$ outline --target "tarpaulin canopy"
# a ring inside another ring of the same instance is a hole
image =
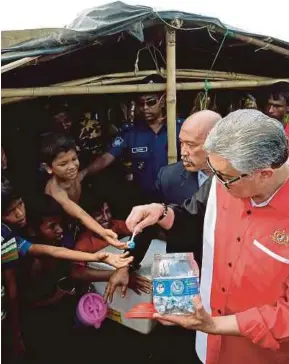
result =
[[[230,26],[223,24],[219,19],[215,18],[175,11],[164,11],[156,12],[152,8],[143,6],[133,6],[120,2],[115,2],[87,10],[86,10],[79,15],[67,28],[15,31],[2,32],[2,62],[6,63],[12,61],[25,57],[31,57],[56,54],[83,47],[87,45],[92,44],[108,36],[120,34],[124,32],[128,33],[140,41],[144,42],[144,30],[158,24],[168,24],[182,30],[191,30],[206,29],[210,32],[219,31],[224,31],[228,36],[233,37],[237,34],[242,35],[248,35],[258,39],[265,39],[266,37],[256,34],[250,34]],[[274,38],[266,39],[271,44],[289,49],[289,43]]]

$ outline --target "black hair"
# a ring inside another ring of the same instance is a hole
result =
[[[41,163],[45,163],[51,166],[53,162],[59,154],[63,152],[67,152],[71,150],[75,150],[76,152],[76,145],[74,139],[70,136],[69,136],[62,134],[52,133],[48,133],[43,136],[43,140],[41,150]]]
[[[286,91],[273,89],[269,96],[275,101],[280,100],[280,98],[283,98],[285,101],[287,106],[288,104],[289,106],[289,91],[285,90]]]
[[[162,75],[157,74],[153,74],[146,77],[138,83],[145,84],[159,84],[166,83],[166,79],[161,76]],[[139,97],[146,95],[150,95],[154,94],[160,96],[166,91],[154,91],[152,92],[144,92],[139,94]]]
[[[14,188],[8,179],[4,177],[2,177],[1,180],[1,199],[2,209],[1,211],[3,216],[7,211],[7,210],[12,203],[13,202],[19,200],[21,197],[17,191]]]
[[[42,195],[27,202],[27,217],[28,223],[31,227],[35,228],[39,228],[39,227],[46,218],[57,217],[64,217],[64,211],[59,203],[52,197],[48,195]]]

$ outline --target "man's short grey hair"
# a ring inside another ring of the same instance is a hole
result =
[[[255,171],[270,167],[275,168],[279,167],[286,162],[288,155],[288,142],[282,124],[278,121],[267,116],[261,112],[256,110],[245,110],[234,111],[219,121],[209,134],[206,140],[204,148],[207,152],[216,154],[228,160],[236,170],[242,173],[250,174]]]

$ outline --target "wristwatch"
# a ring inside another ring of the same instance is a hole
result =
[[[164,203],[162,203],[163,209],[162,215],[159,217],[158,221],[161,221],[162,220],[167,216],[168,212],[168,205]]]

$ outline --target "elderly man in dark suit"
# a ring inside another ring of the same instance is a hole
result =
[[[159,172],[156,184],[159,194],[160,200],[166,204],[182,206],[191,214],[197,214],[198,209],[202,208],[205,211],[206,202],[211,182],[211,178],[207,173],[206,154],[203,148],[204,143],[210,131],[221,118],[219,114],[209,110],[205,110],[196,113],[187,118],[183,124],[179,136],[181,148],[182,161],[174,164],[163,167]],[[203,214],[198,214],[200,222],[194,228],[194,234],[198,235],[194,241],[194,246],[192,246],[192,240],[187,237],[191,235],[187,233],[190,228],[191,220],[186,218],[181,219],[180,223],[175,223],[175,228],[167,234],[167,252],[188,252],[193,251],[199,264],[201,261],[202,247],[201,240],[203,224]]]
[[[203,224],[207,200],[209,193],[212,178],[207,175],[206,164],[206,154],[203,149],[204,142],[209,132],[221,118],[219,114],[207,110],[196,113],[187,118],[181,128],[180,135],[182,162],[177,163],[163,168],[159,173],[158,180],[156,185],[160,194],[160,199],[164,202],[163,211],[163,218],[168,204],[175,204],[174,209],[180,211],[176,216],[176,220],[174,226],[167,234],[167,252],[194,252],[195,258],[200,265],[201,261]],[[195,363],[199,362],[194,353],[193,347],[194,337],[194,333],[178,328],[166,328],[162,327],[158,334],[163,338],[164,348],[159,349],[162,353],[167,346],[173,346],[182,349],[177,351],[176,358],[169,357],[167,362],[173,362],[177,360],[181,362],[188,360]],[[129,270],[126,268],[117,270],[111,277],[106,289],[106,297],[112,298],[117,287],[120,287],[123,297],[129,284],[135,281],[133,273],[129,274]],[[132,252],[136,261],[141,261],[148,247],[137,243],[135,248]],[[191,215],[195,215],[194,224],[192,224]],[[158,353],[154,353],[155,360],[158,361],[157,357]]]
[[[176,209],[189,212],[189,216],[191,214],[198,215],[198,222],[194,228],[193,232],[195,236],[194,243],[189,238],[188,229],[192,228],[190,220],[186,218],[186,213],[184,212],[185,218],[181,219],[167,235],[167,252],[194,252],[196,260],[200,264],[201,260],[203,220],[209,189],[210,189],[211,179],[206,173],[206,154],[203,149],[203,145],[209,132],[213,127],[222,117],[213,111],[206,110],[194,114],[187,118],[183,124],[180,133],[182,162],[167,166],[160,172],[157,185],[160,195],[160,199],[166,204],[174,204]],[[106,292],[106,296],[110,296],[111,300],[117,287],[122,287],[123,292],[125,292],[129,281],[129,273],[128,269],[120,269],[113,274],[107,287]],[[137,242],[135,249],[130,252],[134,257],[135,267],[142,260],[151,241],[147,240],[141,244]],[[198,213],[200,208],[204,213]],[[184,208],[179,207],[183,205]]]
[[[195,113],[187,118],[182,127],[180,133],[180,137],[182,161],[161,168],[156,184],[160,200],[167,204],[183,205],[184,201],[194,195],[209,177],[206,173],[206,155],[203,149],[203,145],[208,134],[217,121],[221,119],[220,115],[212,111],[206,110]]]

